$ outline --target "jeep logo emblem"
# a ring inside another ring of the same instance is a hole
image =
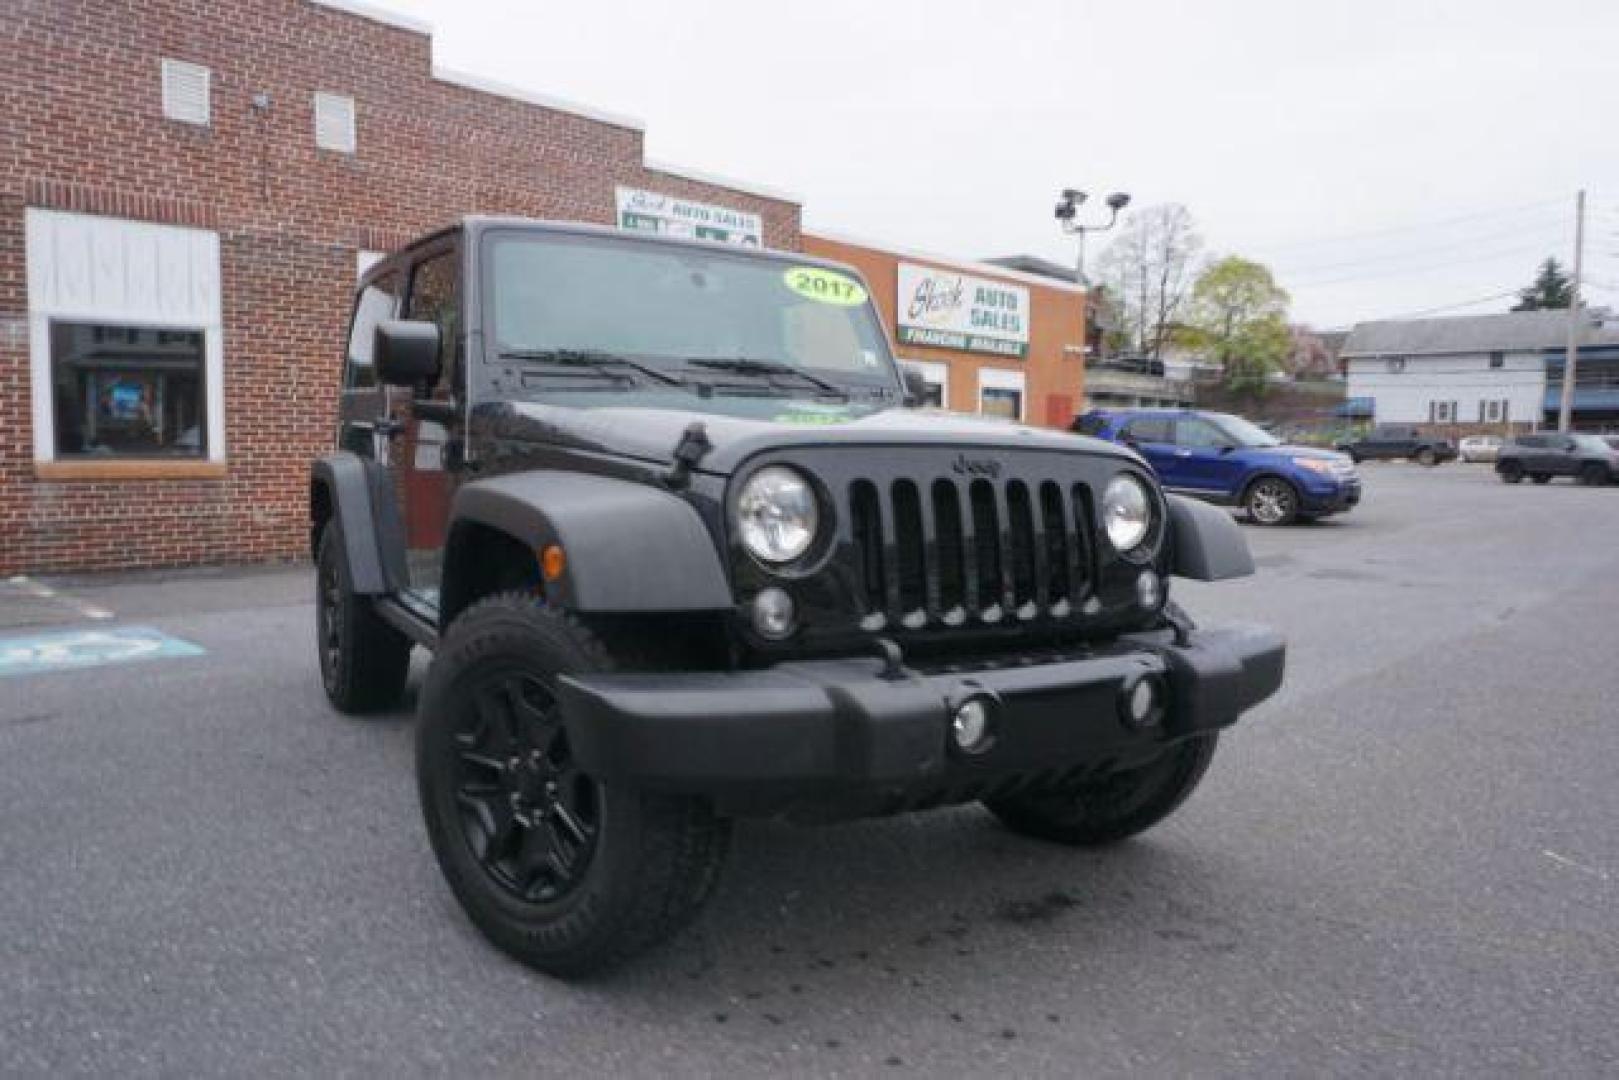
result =
[[[953,470],[959,475],[998,479],[1001,471],[1001,464],[994,459],[982,458],[970,458],[960,453],[953,463]]]

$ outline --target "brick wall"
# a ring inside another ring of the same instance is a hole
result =
[[[359,249],[385,249],[465,213],[498,213],[612,223],[616,184],[645,187],[759,213],[769,246],[796,250],[800,242],[797,204],[646,168],[640,129],[486,92],[433,77],[427,35],[302,0],[8,0],[0,31],[0,315],[0,573],[116,568],[294,557],[303,552],[307,464],[331,442],[344,324]],[[227,466],[223,477],[197,479],[43,480],[32,460],[23,221],[28,205],[215,229],[221,242]],[[206,65],[212,72],[211,125],[202,129],[162,117],[160,63],[165,57]],[[345,94],[355,99],[358,152],[353,156],[316,149],[313,133],[313,92]],[[258,94],[269,94],[269,109],[252,107]]]

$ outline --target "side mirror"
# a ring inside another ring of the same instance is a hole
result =
[[[436,378],[439,372],[440,338],[439,328],[435,323],[423,321],[392,320],[378,323],[374,338],[373,357],[379,381],[386,385],[415,387]]]
[[[921,373],[911,367],[902,367],[906,406],[912,408],[920,408],[927,399],[928,383]]]

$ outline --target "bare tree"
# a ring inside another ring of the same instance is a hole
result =
[[[1132,350],[1141,355],[1157,358],[1186,305],[1195,276],[1193,263],[1203,246],[1189,211],[1180,204],[1159,204],[1131,213],[1099,262],[1100,277],[1119,305],[1122,328]]]

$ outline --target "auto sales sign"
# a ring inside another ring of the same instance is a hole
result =
[[[936,268],[902,263],[898,266],[897,338],[904,343],[1024,358],[1028,353],[1030,300],[1028,288]]]

